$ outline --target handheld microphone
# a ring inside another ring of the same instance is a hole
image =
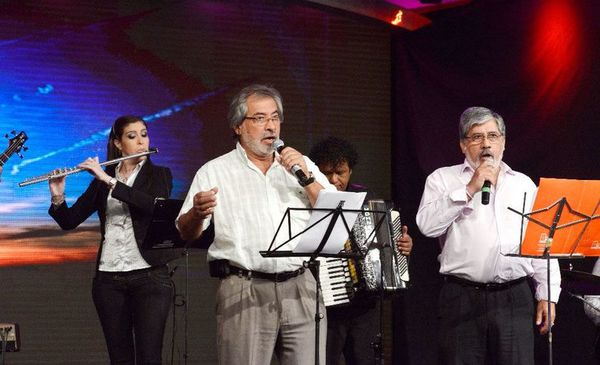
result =
[[[307,177],[306,175],[298,164],[294,164],[289,170],[295,175],[297,179],[299,184],[304,187],[314,182],[314,177]],[[274,149],[279,153],[286,147],[284,143],[281,139],[276,139],[272,144]]]
[[[481,201],[482,205],[488,205],[490,200],[491,184],[490,180],[485,180],[481,190],[482,194],[481,195]],[[490,156],[486,156],[488,157],[485,157],[485,160],[489,162],[494,163],[494,158]]]
[[[481,202],[483,205],[487,205],[489,204],[491,188],[491,183],[489,180],[485,180],[483,186],[481,190],[482,194],[481,195]]]

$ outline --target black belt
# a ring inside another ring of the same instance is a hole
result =
[[[491,291],[508,289],[509,288],[519,284],[527,279],[526,276],[513,280],[507,282],[497,283],[493,282],[489,283],[484,283],[476,282],[466,279],[451,275],[443,275],[445,282],[458,284],[464,286],[473,287],[479,290],[486,290]]]
[[[283,282],[295,277],[304,273],[305,269],[306,268],[302,267],[294,271],[290,271],[277,273],[266,273],[255,271],[248,270],[244,269],[234,266],[230,265],[229,270],[230,275],[237,275],[241,277],[243,276],[248,278],[252,278],[263,279],[275,282]]]
[[[124,278],[130,278],[134,276],[146,276],[149,272],[162,271],[169,272],[169,267],[165,264],[163,265],[153,266],[148,268],[132,270],[130,271],[118,271],[114,272],[110,271],[102,271],[96,270],[96,277],[101,277]]]

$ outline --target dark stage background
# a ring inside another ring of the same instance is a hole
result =
[[[507,127],[506,151],[503,158],[511,167],[528,175],[538,184],[540,176],[580,179],[600,179],[600,163],[599,79],[600,33],[600,3],[591,0],[573,1],[487,0],[430,15],[434,25],[415,32],[395,31],[392,38],[393,80],[393,196],[404,208],[406,220],[410,220],[415,246],[411,260],[412,289],[407,298],[408,337],[411,364],[436,364],[437,355],[433,350],[436,339],[436,320],[437,296],[442,282],[437,274],[439,246],[437,240],[425,239],[416,231],[414,220],[426,177],[438,167],[460,163],[465,159],[459,150],[458,122],[461,112],[469,106],[480,105],[494,109],[504,117]],[[553,339],[555,364],[592,364],[593,343],[596,335],[594,327],[584,314],[581,303],[563,292],[559,301]],[[583,260],[561,260],[561,268],[567,268],[571,262],[577,270],[591,271],[594,262],[592,258]],[[545,338],[538,338],[538,363],[547,364]]]
[[[6,164],[0,185],[0,322],[19,322],[22,334],[22,352],[7,354],[7,364],[102,364],[108,361],[90,293],[98,235],[96,216],[76,232],[62,233],[46,214],[50,198],[45,183],[19,189],[18,182],[62,166],[72,166],[89,156],[104,155],[107,130],[118,114],[142,114],[149,122],[151,144],[161,150],[152,160],[174,170],[175,196],[182,199],[198,166],[232,148],[233,144],[225,119],[229,98],[241,87],[253,81],[271,83],[283,93],[286,115],[282,139],[304,152],[319,138],[332,134],[354,141],[362,158],[352,175],[385,198],[394,197],[416,243],[410,263],[412,289],[394,302],[395,348],[393,364],[436,364],[437,296],[439,284],[436,241],[423,238],[413,222],[426,176],[439,166],[461,163],[457,129],[459,115],[467,106],[485,105],[499,112],[506,120],[508,133],[505,162],[537,181],[541,177],[599,179],[600,125],[598,118],[600,35],[600,4],[593,0],[487,0],[429,14],[434,24],[412,33],[369,19],[298,1],[0,1],[0,131],[25,130],[30,138],[24,159],[13,158]],[[203,251],[192,251],[189,258],[188,364],[214,364],[214,280],[209,278]],[[554,363],[590,364],[595,330],[583,313],[581,303],[562,293],[554,332]],[[181,365],[186,346],[183,307],[177,305],[165,336],[164,359]],[[91,181],[85,173],[68,177],[67,194],[71,203]],[[173,277],[180,296],[185,295],[185,266],[182,258]],[[562,261],[560,266],[590,271],[594,259]],[[547,363],[545,338],[538,338],[538,363]]]

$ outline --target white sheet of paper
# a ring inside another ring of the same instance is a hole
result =
[[[367,192],[356,193],[352,192],[321,190],[313,208],[328,209],[336,209],[341,201],[345,201],[341,209],[346,209],[361,210]],[[298,244],[292,252],[314,252],[322,240],[333,215],[331,215],[304,233],[302,235]],[[344,248],[344,244],[348,238],[348,232],[340,215],[335,223],[334,227],[324,247],[321,252],[325,253],[334,254],[338,253]],[[342,212],[350,230],[352,228],[358,216],[359,212]],[[328,211],[312,211],[307,228],[328,214]]]

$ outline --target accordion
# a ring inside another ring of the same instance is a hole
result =
[[[362,253],[366,253],[364,258],[355,259],[347,258],[319,258],[320,262],[319,280],[321,281],[322,292],[325,306],[329,307],[349,303],[356,292],[361,291],[376,293],[382,292],[389,294],[407,288],[409,280],[408,263],[408,258],[400,253],[396,244],[396,239],[400,237],[402,232],[399,212],[393,210],[390,203],[383,200],[369,200],[366,205],[368,209],[359,214],[351,233],[354,241]],[[349,240],[344,247],[348,252],[352,249],[351,245]]]

